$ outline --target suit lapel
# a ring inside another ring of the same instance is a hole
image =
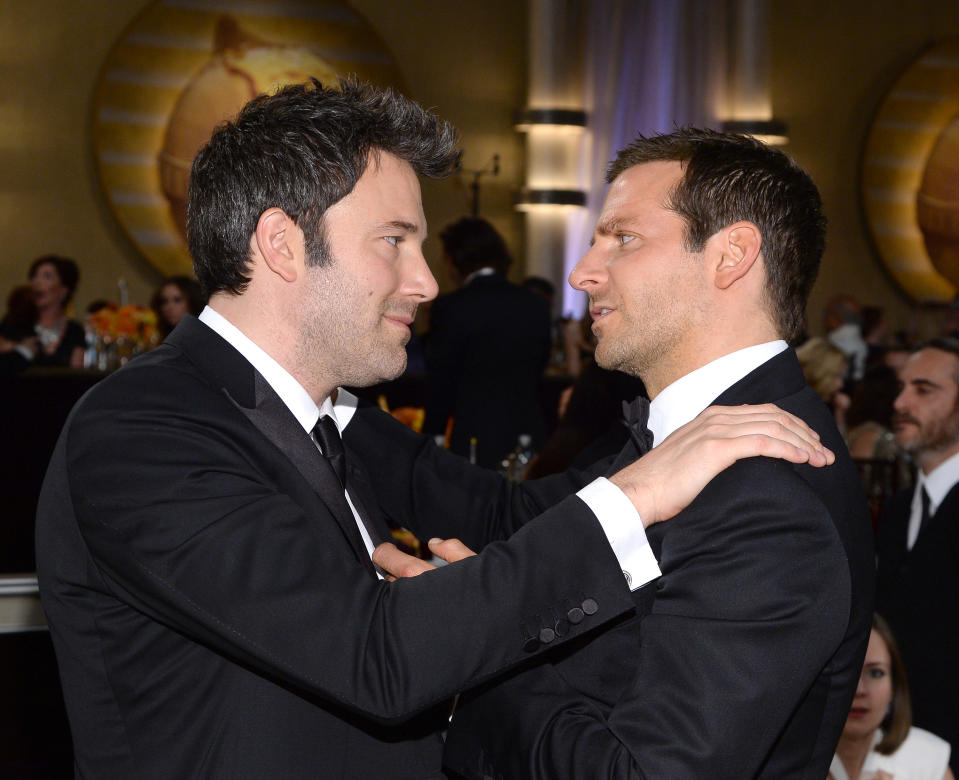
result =
[[[360,562],[374,575],[374,568],[357,526],[356,520],[346,501],[343,490],[332,468],[288,408],[268,383],[235,348],[198,320],[186,316],[167,340],[187,352],[195,364],[202,369],[242,414],[290,461],[330,511]]]

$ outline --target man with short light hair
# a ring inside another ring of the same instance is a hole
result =
[[[912,456],[918,469],[915,488],[896,494],[884,508],[878,528],[877,610],[887,619],[897,639],[906,666],[916,725],[947,739],[952,744],[952,770],[959,768],[959,672],[955,663],[959,653],[959,490],[959,340],[939,337],[913,351],[900,374],[902,389],[895,402],[894,430],[897,443]]]

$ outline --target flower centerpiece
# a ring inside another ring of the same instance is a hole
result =
[[[133,357],[154,347],[158,341],[158,336],[156,314],[152,309],[134,304],[120,306],[114,303],[109,303],[89,315],[87,322],[89,332],[93,338],[90,366],[102,370],[112,370],[121,366]]]

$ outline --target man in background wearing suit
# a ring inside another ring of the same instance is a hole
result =
[[[640,376],[653,401],[634,401],[634,437],[606,472],[632,461],[712,403],[733,404],[773,402],[805,419],[837,453],[836,464],[820,470],[761,458],[740,461],[714,479],[675,519],[647,530],[662,576],[633,591],[635,612],[605,627],[591,642],[572,642],[509,679],[461,699],[447,739],[445,761],[449,768],[468,778],[816,778],[825,777],[859,677],[870,626],[873,568],[870,526],[857,474],[826,407],[806,384],[789,341],[801,333],[807,296],[817,273],[825,239],[819,194],[810,178],[783,154],[748,137],[689,129],[637,141],[622,151],[609,170],[610,188],[588,252],[570,275],[571,284],[589,294],[599,365]],[[418,491],[430,484],[421,468]]]
[[[949,740],[952,746],[952,770],[959,768],[959,622],[959,476],[959,340],[940,337],[914,351],[900,374],[902,389],[895,402],[894,430],[897,443],[912,455],[918,467],[917,485],[894,496],[883,510],[878,529],[877,610],[886,617],[898,641],[907,670],[915,724]]]
[[[580,619],[556,645],[577,637],[633,606],[623,569],[642,581],[649,556],[641,526],[596,516],[571,480],[559,480],[533,515],[556,503],[564,522],[553,523],[554,509],[527,524],[491,554],[418,580],[387,583],[376,573],[369,553],[389,532],[372,498],[372,476],[362,462],[346,459],[339,436],[355,410],[347,398],[332,402],[338,384],[366,385],[400,374],[416,306],[437,293],[421,249],[426,230],[417,175],[444,176],[458,160],[452,128],[395,93],[345,81],[338,90],[300,84],[250,102],[235,120],[220,126],[192,164],[187,233],[197,275],[211,302],[198,318],[185,318],[162,346],[100,382],[74,408],[52,458],[39,503],[37,531],[38,573],[73,735],[79,778],[439,778],[442,729],[449,711],[436,703],[541,651],[525,642],[521,627],[542,611],[575,608]],[[824,463],[823,453],[780,429],[783,412],[736,415],[728,438],[712,435],[714,423],[689,429],[713,441],[701,454],[666,444],[659,469],[627,469],[614,478],[650,483],[642,522],[653,522],[674,513],[657,495],[673,457],[691,498],[708,477],[738,457],[762,451]],[[470,529],[443,515],[410,526],[425,535],[462,533],[477,543],[518,530],[510,525]],[[500,485],[483,502],[511,501],[508,486]]]
[[[471,440],[475,439],[475,463],[495,469],[515,447],[520,434],[530,434],[535,450],[545,442],[546,424],[540,397],[542,375],[549,357],[551,344],[551,319],[546,299],[508,281],[505,275],[512,261],[503,239],[489,222],[480,218],[465,217],[441,230],[444,258],[461,289],[439,297],[430,308],[430,331],[427,344],[428,392],[423,432],[431,435],[444,434],[449,417],[453,418],[449,450],[464,456],[471,455]]]

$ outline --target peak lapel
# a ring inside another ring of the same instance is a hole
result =
[[[360,534],[354,516],[348,505],[342,488],[332,468],[283,402],[262,376],[251,368],[255,374],[254,383],[255,404],[253,408],[246,407],[234,400],[229,391],[224,387],[224,393],[261,433],[273,443],[292,463],[329,509],[358,558],[372,575],[374,571],[368,552]]]

